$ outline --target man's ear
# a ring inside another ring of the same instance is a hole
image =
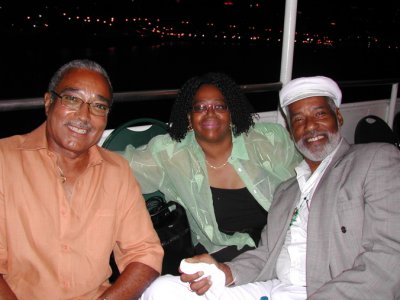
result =
[[[343,125],[344,121],[343,116],[342,116],[339,108],[337,108],[336,111],[336,115],[339,126],[340,128]]]
[[[46,92],[44,96],[44,99],[45,113],[47,117],[50,108],[53,102],[53,100],[50,93],[48,92]]]

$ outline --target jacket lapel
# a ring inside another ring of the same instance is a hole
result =
[[[315,287],[307,286],[308,295],[317,288],[322,285],[326,278],[330,278],[329,269],[329,261],[325,258],[330,257],[330,240],[332,228],[332,215],[335,215],[338,191],[340,187],[338,183],[341,176],[341,170],[336,168],[345,154],[351,146],[343,139],[338,150],[332,159],[330,164],[325,171],[314,193],[311,203],[307,229],[307,247],[306,268],[307,284],[311,282],[315,283]]]
[[[268,262],[264,268],[263,275],[268,274],[273,277],[276,277],[275,270],[276,262],[285,240],[286,235],[296,204],[296,203],[300,196],[300,191],[298,187],[297,179],[294,177],[283,184],[275,196],[271,207],[274,211],[274,213],[268,215],[268,245],[270,245]]]

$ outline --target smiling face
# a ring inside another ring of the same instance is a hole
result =
[[[219,89],[213,85],[207,84],[203,84],[198,90],[194,96],[192,105],[195,106],[204,105],[208,106],[206,110],[201,112],[196,112],[192,110],[189,114],[189,121],[195,133],[196,138],[198,142],[218,142],[223,140],[226,138],[231,138],[231,131],[230,124],[231,120],[229,110],[221,109],[226,106],[224,97]]]
[[[45,107],[47,118],[47,126],[46,131],[49,148],[55,152],[72,157],[85,153],[92,146],[98,143],[107,124],[107,116],[97,116],[90,113],[89,105],[85,103],[81,105],[80,109],[76,110],[71,109],[65,106],[61,103],[60,98],[54,97],[49,93],[45,93]],[[100,74],[96,72],[84,69],[70,69],[64,76],[56,87],[54,92],[61,96],[66,95],[78,97],[86,102],[101,101],[105,99],[111,99],[110,89],[107,80]]]
[[[341,138],[339,128],[343,123],[343,119],[338,108],[333,111],[326,98],[321,96],[315,96],[296,101],[288,106],[288,113],[290,125],[290,129],[297,148],[303,155],[313,172],[316,169],[322,160],[330,154],[336,147],[339,143]]]

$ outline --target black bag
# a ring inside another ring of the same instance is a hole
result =
[[[162,274],[170,274],[177,275],[179,274],[178,270],[180,262],[183,258],[194,256],[194,248],[192,243],[190,229],[187,218],[185,209],[178,203],[173,201],[166,202],[163,197],[155,196],[150,198],[146,202],[147,208],[149,212],[155,229],[160,239],[164,252],[163,269]]]
[[[166,200],[161,196],[153,196],[146,200],[146,205],[152,220],[155,229],[160,239],[164,252],[164,256],[162,268],[162,274],[167,274],[180,275],[178,270],[180,262],[183,258],[192,257],[195,253],[191,238],[190,228],[188,222],[185,209],[179,204],[173,201],[166,202]],[[111,254],[110,263],[112,270],[112,274],[109,279],[112,284],[119,277],[119,273],[113,254]]]

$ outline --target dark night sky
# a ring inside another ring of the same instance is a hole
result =
[[[71,59],[86,57],[96,60],[108,70],[116,92],[155,89],[176,89],[191,76],[207,71],[225,71],[242,84],[277,82],[279,78],[281,53],[281,43],[285,0],[231,0],[234,5],[225,7],[223,0],[38,0],[0,0],[0,32],[2,39],[0,50],[0,99],[9,99],[42,96],[51,75],[60,65]],[[400,0],[298,0],[297,29],[297,39],[294,56],[293,77],[321,74],[340,80],[399,78],[400,48]],[[133,23],[111,27],[84,24],[81,20],[71,24],[61,15],[64,11],[70,16],[114,17],[119,20],[128,17],[159,17],[162,24],[174,24],[178,33],[182,28],[177,20],[187,19],[191,21],[190,32],[203,31],[205,22],[210,20],[219,25],[218,30],[226,30],[227,24],[236,24],[240,33],[249,36],[249,26],[253,24],[259,34],[266,28],[271,28],[273,42],[262,39],[256,42],[246,40],[227,42],[223,39],[194,42],[190,40],[167,40],[150,35],[150,40],[137,34]],[[12,128],[21,133],[32,129],[36,124],[28,123],[32,121],[41,122],[27,113],[27,117],[21,117],[21,111],[0,118],[0,128]],[[143,106],[139,109],[115,108],[110,121],[110,128],[133,117],[133,113],[142,114],[135,117],[149,116]],[[302,44],[305,34],[318,37],[325,36],[334,41],[333,47]],[[276,106],[274,93],[271,103],[269,94],[268,101],[254,102],[262,104],[261,112]],[[169,106],[161,106],[156,111],[169,111]],[[378,40],[371,48],[370,40]],[[29,121],[26,125],[20,120]],[[19,124],[10,125],[12,121]],[[151,104],[150,111],[155,109]],[[28,14],[32,18],[27,21]]]
[[[32,1],[2,0],[0,4],[0,27],[4,29],[11,22],[17,22],[29,14],[43,13],[48,19],[57,12],[63,10],[91,15],[124,17],[131,16],[155,16],[167,19],[176,19],[187,18],[193,20],[211,20],[223,22],[236,22],[260,24],[276,27],[282,27],[284,0],[232,0],[233,5],[227,7],[222,0],[117,0],[104,0],[100,1],[84,0],[38,0]],[[363,0],[298,0],[298,30],[310,31],[335,31],[340,34],[347,31],[361,32],[382,33],[394,39],[400,40],[400,0],[383,0],[379,1]],[[331,22],[337,23],[333,29]],[[258,3],[259,9],[253,8]]]

